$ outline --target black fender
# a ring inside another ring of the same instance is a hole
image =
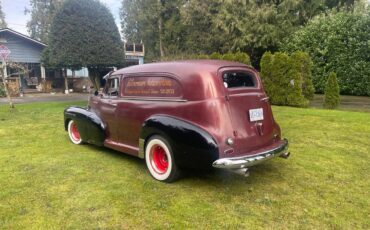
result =
[[[189,122],[172,117],[163,115],[156,115],[147,119],[144,123],[140,134],[139,149],[139,157],[144,158],[145,146],[149,138],[154,135],[160,135],[167,139],[172,149],[176,164],[182,168],[195,168],[199,169],[211,167],[213,162],[219,158],[219,152],[217,143],[211,134],[210,134],[203,129]]]
[[[72,107],[65,108],[64,113],[64,120],[65,130],[68,131],[68,124],[70,120],[74,120],[76,122],[78,130],[80,134],[83,141],[89,143],[100,146],[103,146],[104,141],[106,137],[105,133],[106,127],[102,120],[97,116],[94,112],[84,108],[78,107]]]

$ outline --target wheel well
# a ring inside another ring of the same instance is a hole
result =
[[[144,142],[144,147],[143,145],[144,149],[143,147],[144,154],[144,158],[145,160],[145,156],[146,146],[149,139],[154,136],[157,135],[162,136],[158,133],[153,133],[149,134],[145,139]]]
[[[65,127],[65,131],[68,131],[68,122],[69,124],[70,120],[73,120],[71,118],[67,118],[65,121],[65,125],[64,123]]]

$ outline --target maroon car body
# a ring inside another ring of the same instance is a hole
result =
[[[185,168],[199,168],[210,167],[223,168],[242,173],[247,173],[248,167],[275,156],[289,157],[287,140],[281,138],[281,131],[273,116],[272,111],[257,71],[246,65],[234,62],[210,60],[197,60],[157,63],[140,65],[121,69],[112,73],[107,77],[105,87],[102,93],[90,97],[88,109],[70,107],[65,110],[65,127],[70,133],[71,140],[77,144],[84,142],[100,145],[143,158],[148,158],[147,165],[152,175],[158,180],[169,181],[176,179],[175,174],[168,178],[156,177],[155,173],[163,174],[163,170],[167,170],[170,164],[171,170],[179,170]],[[153,150],[147,154],[148,141],[154,136],[158,138],[158,143],[154,141]]]

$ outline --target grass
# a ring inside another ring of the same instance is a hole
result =
[[[369,178],[370,130],[370,113],[282,107],[273,107],[275,117],[281,126],[285,137],[289,138],[292,155],[288,160],[275,159],[252,168],[250,177],[246,178],[226,172],[216,170],[207,174],[193,173],[173,184],[166,184],[153,180],[147,172],[143,161],[117,152],[88,145],[78,146],[71,144],[63,127],[62,112],[70,103],[40,103],[17,105],[16,111],[9,113],[6,105],[0,106],[0,228],[7,229],[117,229],[140,229],[149,228],[160,229],[177,228],[209,229],[242,228],[257,229],[261,228],[276,229],[370,229],[370,182]]]
[[[340,110],[353,111],[370,112],[370,97],[366,96],[356,96],[340,95],[340,103],[338,109]],[[324,95],[322,94],[314,94],[314,99],[310,102],[310,106],[316,108],[323,108]]]

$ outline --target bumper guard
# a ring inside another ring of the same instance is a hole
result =
[[[255,154],[254,155],[238,157],[228,158],[222,158],[217,160],[213,162],[213,167],[218,168],[224,169],[235,170],[246,168],[260,163],[266,160],[279,156],[284,158],[288,158],[290,154],[288,151],[288,141],[289,140],[286,139],[282,140],[282,144],[272,149]]]

